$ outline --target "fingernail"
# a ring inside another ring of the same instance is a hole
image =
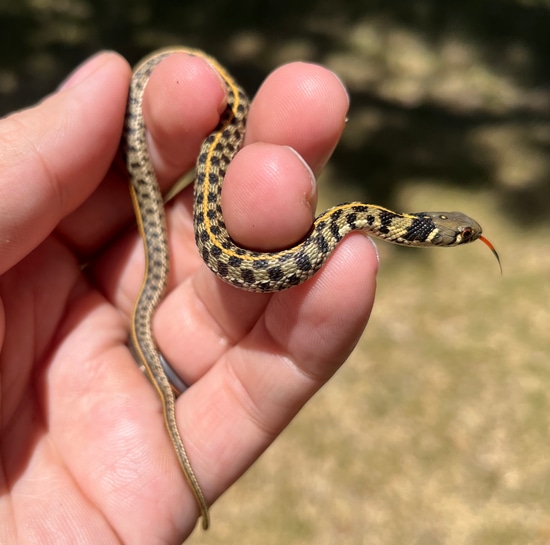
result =
[[[72,88],[86,79],[95,72],[108,61],[105,50],[94,55],[85,61],[70,74],[58,87],[58,91]]]
[[[376,257],[378,264],[380,264],[380,256],[378,248],[376,242],[370,236],[366,235],[367,239],[369,240],[373,247],[375,251]]]
[[[225,110],[227,106],[228,96],[228,87],[227,82],[222,76],[218,69],[206,58],[206,64],[211,71],[215,75],[218,80],[220,84],[220,88],[222,89],[223,93],[220,101],[218,105],[218,113],[221,115]]]
[[[334,73],[333,74],[333,75],[337,81],[341,86],[343,90],[347,100],[348,108],[350,104],[350,95],[348,90],[346,86],[339,76]]]
[[[307,196],[309,197],[315,194],[317,190],[317,185],[316,178],[310,166],[304,159],[295,149],[290,146],[285,146],[298,158],[305,168],[309,174],[310,179],[311,183],[311,193]]]

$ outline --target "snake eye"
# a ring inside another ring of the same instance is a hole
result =
[[[473,233],[473,231],[471,227],[466,227],[462,230],[461,235],[461,237],[463,241],[467,241],[472,237]]]

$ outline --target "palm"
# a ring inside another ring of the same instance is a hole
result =
[[[94,139],[84,132],[91,170],[75,161],[74,172],[59,173],[56,182],[70,184],[71,174],[85,172],[79,194],[65,199],[68,208],[52,235],[46,235],[36,249],[26,248],[25,257],[9,254],[0,284],[4,323],[1,369],[3,478],[11,496],[3,511],[6,536],[24,535],[23,542],[43,542],[62,533],[78,543],[129,543],[178,542],[193,529],[197,511],[164,428],[160,404],[153,389],[137,367],[126,346],[130,314],[143,270],[142,247],[135,230],[127,231],[133,220],[124,177],[115,166],[106,170],[116,151],[128,76],[119,59],[112,63],[110,101],[97,99],[96,109],[116,110],[111,129],[96,128],[108,137]],[[352,237],[322,274],[324,278],[270,297],[237,291],[216,279],[201,262],[194,247],[189,189],[171,203],[168,212],[172,266],[168,293],[154,318],[155,337],[164,354],[186,382],[193,385],[177,402],[178,424],[195,470],[210,503],[241,474],[346,357],[362,329],[372,303],[374,260],[368,244],[361,236]],[[302,198],[310,176],[290,150],[264,144],[250,145],[231,169],[224,192],[226,221],[235,238],[244,244],[267,249],[291,243],[302,236],[312,218]],[[203,105],[176,118],[146,95],[145,116],[154,139],[153,154],[161,184],[166,186],[192,163],[200,141],[216,122],[219,89],[208,94],[196,82],[171,91]],[[293,145],[317,171],[336,143],[346,108],[337,85],[331,92],[343,105],[328,112],[326,128],[301,135],[291,123],[282,129],[265,118],[272,96],[268,85],[259,95],[251,113],[247,144],[259,141]],[[285,170],[279,191],[300,206],[280,201],[271,193],[262,199],[259,179]],[[182,58],[161,65],[147,92],[152,98],[167,77],[190,61]],[[317,67],[300,66],[304,79],[329,81],[332,76]],[[342,276],[346,261],[363,260],[366,275]],[[274,158],[280,167],[265,174],[257,157]],[[219,84],[208,73],[195,76],[212,89]],[[288,71],[272,78],[277,86],[290,77]],[[310,110],[316,107],[308,95],[302,96]],[[299,97],[303,88],[286,81]],[[103,184],[88,198],[90,194],[103,176]],[[66,145],[79,149],[72,138]],[[180,153],[182,140],[189,145]]]

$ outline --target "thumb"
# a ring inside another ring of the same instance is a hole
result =
[[[13,114],[0,120],[0,275],[29,253],[49,235],[62,218],[79,206],[94,190],[104,177],[117,152],[124,116],[130,70],[125,60],[115,53],[101,53],[88,60],[65,82],[60,90],[34,107]]]

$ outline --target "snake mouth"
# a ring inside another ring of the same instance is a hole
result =
[[[498,253],[492,243],[485,237],[481,235],[480,234],[479,239],[479,240],[485,244],[491,251],[495,257],[498,263],[500,270],[501,276],[503,272],[501,261]]]

